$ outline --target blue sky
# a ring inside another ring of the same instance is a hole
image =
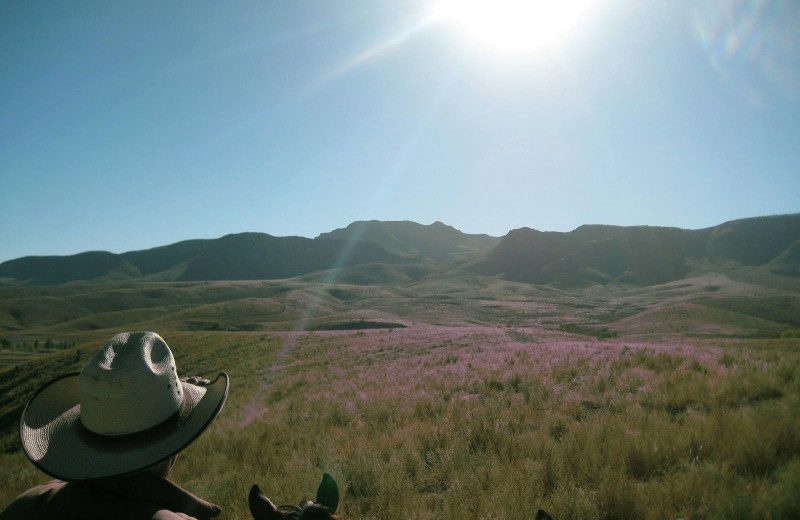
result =
[[[565,232],[585,223],[667,225],[696,229],[743,217],[800,211],[800,34],[800,6],[795,2],[720,0],[597,1],[571,30],[545,48],[518,50],[497,48],[449,19],[429,20],[434,1],[341,1],[268,2],[5,2],[0,5],[0,261],[25,255],[70,254],[87,250],[126,251],[244,231],[311,237],[361,219],[442,221],[467,232],[500,235],[520,226]]]

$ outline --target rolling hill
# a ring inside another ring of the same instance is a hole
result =
[[[104,251],[91,251],[68,256],[29,256],[11,260],[0,264],[0,278],[10,278],[33,285],[55,285],[76,280],[101,279],[105,281],[116,279],[123,279],[141,276],[141,272],[132,264],[119,255]]]
[[[771,269],[772,273],[788,276],[800,277],[800,239],[791,244],[783,253],[770,262]]]
[[[31,285],[55,285],[83,280],[104,281],[151,278],[160,281],[230,280],[273,279],[290,277],[321,270],[370,263],[398,264],[407,263],[408,259],[390,253],[375,244],[361,241],[327,240],[313,240],[301,237],[276,237],[262,233],[240,233],[209,240],[192,240],[146,250],[116,254],[108,252],[90,252],[67,256],[25,257],[0,263],[0,278],[13,279]]]
[[[234,235],[228,235],[214,241],[201,253],[187,263],[187,268],[177,279],[181,281],[214,280],[242,280],[287,278],[315,271],[368,263],[403,263],[407,260],[384,250],[377,245],[361,241],[325,240],[315,240],[299,237],[275,237],[261,233],[242,233]]]

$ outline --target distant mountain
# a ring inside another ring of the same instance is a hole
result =
[[[53,285],[82,280],[104,281],[141,278],[152,275],[160,275],[163,280],[232,280],[285,278],[320,270],[370,263],[398,264],[407,263],[408,259],[390,253],[373,243],[336,240],[315,240],[299,237],[276,237],[262,233],[241,233],[208,240],[192,240],[146,250],[116,254],[108,252],[90,252],[67,256],[26,257],[0,263],[0,278],[12,278],[31,285]]]
[[[606,283],[614,281],[639,285],[652,285],[682,279],[689,271],[688,259],[703,259],[713,262],[735,262],[745,265],[763,265],[775,260],[773,272],[794,272],[798,255],[796,241],[800,240],[800,214],[794,214],[737,220],[701,230],[686,230],[677,228],[638,226],[631,227],[586,225],[569,232],[543,232],[528,228],[513,230],[503,237],[499,245],[479,259],[471,263],[468,269],[486,275],[500,275],[509,280],[544,284],[553,282],[568,285],[581,285],[587,283]]]
[[[585,225],[570,232],[544,232],[528,228],[514,229],[501,239],[485,235],[466,234],[439,222],[427,226],[411,222],[361,221],[311,239],[299,237],[277,237],[262,233],[230,234],[217,239],[190,240],[155,248],[118,254],[98,250],[69,256],[25,257],[0,263],[0,284],[54,285],[85,280],[98,282],[124,280],[173,281],[271,279],[292,277],[331,269],[361,267],[336,271],[351,283],[361,284],[408,283],[441,270],[434,262],[466,260],[460,267],[475,273],[528,283],[580,286],[593,283],[605,284],[613,282],[646,286],[678,280],[699,269],[720,269],[739,266],[763,266],[763,271],[783,276],[800,277],[800,213],[737,220],[697,231],[669,227]],[[404,264],[402,269],[389,268],[387,264]]]
[[[0,264],[0,278],[13,278],[19,281],[33,285],[55,285],[77,280],[104,278],[105,279],[122,279],[140,276],[140,271],[134,266],[119,255],[103,251],[92,251],[69,256],[31,256],[10,260]]]
[[[142,274],[147,275],[163,272],[188,261],[210,248],[215,240],[211,239],[189,240],[145,250],[133,251],[124,253],[119,256],[137,268]]]
[[[474,257],[490,249],[499,243],[500,238],[482,234],[467,234],[438,221],[430,225],[424,225],[409,221],[381,221],[373,220],[353,222],[345,228],[339,228],[327,233],[320,234],[317,239],[363,240],[377,244],[388,251],[399,254],[426,257],[435,261],[456,260],[463,260]]]
[[[186,269],[177,280],[232,280],[285,278],[316,271],[368,263],[405,263],[406,259],[390,253],[377,245],[366,242],[354,242],[339,240],[313,240],[301,237],[276,237],[261,233],[243,233],[225,236],[212,242],[203,252],[188,262]]]

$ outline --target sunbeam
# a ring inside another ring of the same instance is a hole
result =
[[[383,40],[377,42],[335,67],[327,73],[320,79],[309,87],[306,91],[313,91],[338,78],[404,44],[412,37],[431,25],[436,20],[435,16],[429,14],[407,27]]]
[[[243,428],[269,411],[267,407],[259,404],[264,395],[268,395],[268,390],[276,379],[288,354],[296,345],[300,333],[306,331],[310,322],[314,318],[329,287],[337,281],[340,268],[346,266],[353,253],[354,249],[363,233],[364,228],[358,228],[353,240],[349,240],[341,250],[333,264],[327,271],[323,278],[316,284],[311,294],[311,300],[301,309],[301,316],[295,322],[291,332],[285,336],[284,342],[275,362],[264,377],[260,391],[256,393],[245,408],[240,424]],[[374,195],[369,205],[369,213],[374,212],[384,199],[396,180],[406,172],[409,161],[414,157],[417,148],[428,133],[431,124],[443,101],[454,83],[463,62],[454,63],[437,93],[415,127],[410,137],[398,154],[393,166]]]
[[[373,196],[369,204],[367,213],[371,214],[375,212],[385,198],[396,181],[406,172],[409,161],[414,157],[417,148],[427,134],[436,113],[442,102],[457,76],[461,64],[454,64],[428,107],[424,112],[411,135],[398,154],[394,164]],[[311,302],[305,308],[301,317],[296,323],[293,330],[298,331],[306,330],[309,323],[319,307],[323,294],[331,284],[336,283],[339,269],[346,266],[360,237],[363,233],[363,229],[359,228],[351,240],[342,248],[333,264],[320,282]]]

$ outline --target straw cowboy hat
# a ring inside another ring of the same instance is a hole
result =
[[[25,406],[20,423],[20,436],[24,451],[33,464],[46,473],[62,480],[77,481],[127,475],[148,468],[168,459],[182,450],[197,438],[220,412],[226,399],[229,386],[228,376],[223,371],[208,385],[197,385],[179,380],[172,352],[160,336],[152,331],[116,334],[93,358],[80,373],[71,373],[53,379],[38,390]]]

